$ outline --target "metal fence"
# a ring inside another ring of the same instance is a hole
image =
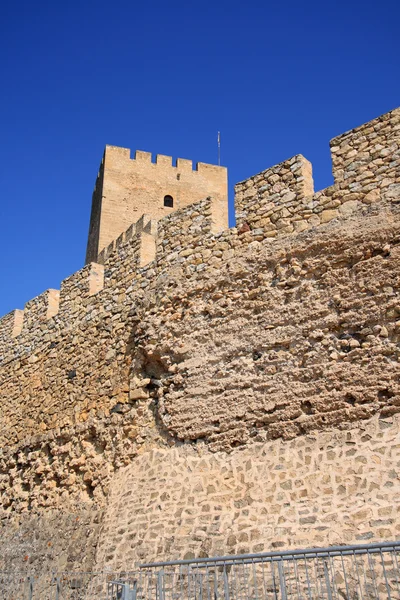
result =
[[[147,590],[146,597],[161,600],[322,600],[364,600],[381,599],[400,600],[400,542],[375,544],[330,547],[246,555],[218,557],[204,559],[144,564],[141,568],[157,572],[156,583],[152,590]]]
[[[343,546],[286,551],[144,564],[136,571],[121,573],[102,572],[96,573],[57,573],[36,578],[32,575],[0,573],[0,600],[374,600],[379,599],[400,600],[400,541],[365,545]]]

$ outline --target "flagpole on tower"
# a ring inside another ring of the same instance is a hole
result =
[[[218,131],[217,139],[218,145],[218,166],[220,166],[220,143],[221,139],[220,135],[220,131]]]

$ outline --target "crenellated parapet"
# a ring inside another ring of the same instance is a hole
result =
[[[23,352],[32,350],[32,343],[36,344],[46,340],[48,334],[66,331],[75,325],[86,316],[91,297],[96,294],[104,287],[104,266],[99,264],[91,263],[79,271],[62,281],[60,290],[49,289],[26,303],[23,310],[14,310],[0,320],[0,361],[7,351],[19,349]]]
[[[126,286],[134,279],[138,269],[147,265],[156,258],[156,244],[158,229],[158,225],[157,220],[153,219],[148,215],[144,214],[136,223],[132,225],[111,244],[99,255],[99,261],[104,265],[105,269],[104,284],[106,289],[118,288]]]
[[[257,242],[272,243],[274,238],[296,235],[316,227],[325,226],[333,227],[352,216],[362,219],[378,204],[387,210],[400,201],[400,109],[395,110],[334,139],[331,144],[335,184],[314,194],[311,164],[300,154],[236,185],[236,227],[228,230],[225,226],[225,215],[220,198],[207,196],[158,220],[151,214],[142,214],[101,251],[96,262],[91,262],[61,283],[60,291],[48,290],[26,304],[24,310],[16,310],[0,319],[0,358],[19,351],[29,352],[35,344],[43,342],[47,334],[65,331],[86,321],[135,291],[154,287],[157,277],[178,266],[187,277],[197,272],[229,263],[237,248]],[[158,157],[155,164],[148,153],[137,153],[133,162],[172,169],[191,169],[190,161],[180,161],[174,167],[166,157]],[[114,162],[131,160],[128,150],[119,148],[111,151]]]
[[[395,202],[400,200],[400,109],[396,109],[391,112],[333,139],[331,145],[334,185],[314,194],[311,164],[303,156],[298,155],[278,165],[266,170],[235,186],[235,199],[237,226],[254,231],[259,235],[273,238],[297,233],[337,219],[346,218],[358,210],[381,201]]]
[[[213,219],[213,207],[215,204],[211,198],[207,198],[194,204],[187,209],[172,214],[168,217],[159,222],[157,245],[157,256],[161,261],[166,260],[168,263],[174,260],[182,250],[201,246],[204,238],[208,234],[218,233],[214,229],[215,223]]]
[[[60,291],[49,290],[0,319],[0,503],[2,526],[0,561],[3,571],[61,571],[128,572],[137,561],[236,553],[259,553],[265,550],[395,539],[399,531],[397,472],[400,404],[400,171],[399,152],[400,110],[396,110],[333,140],[334,185],[314,193],[310,163],[300,154],[237,185],[237,226],[227,229],[220,199],[211,192],[157,217],[146,207],[107,243],[96,259],[60,283]],[[166,156],[153,163],[145,152],[132,159],[124,149],[115,149],[114,158],[181,175],[193,169],[189,161],[173,166]],[[104,182],[100,176],[97,189],[100,198]]]
[[[23,320],[23,310],[16,309],[1,318],[0,319],[0,350],[10,343],[11,340],[16,337],[21,333]]]
[[[92,296],[96,294],[103,289],[104,283],[104,267],[102,264],[90,263],[80,270],[62,281],[60,291],[58,317],[60,320],[65,315],[66,319],[73,319],[83,314]]]
[[[48,321],[58,313],[60,294],[59,290],[49,289],[44,292],[35,298],[26,303],[24,310],[23,319],[22,334],[28,331],[33,332],[37,329],[41,329],[46,326],[46,322]]]
[[[382,195],[394,197],[396,190],[396,182],[399,176],[399,169],[400,109],[396,109],[369,122],[342,134],[331,140],[330,145],[332,159],[335,187],[353,193],[363,195],[363,201],[374,202]]]
[[[239,183],[235,186],[235,198],[236,220],[239,228],[245,223],[254,227],[262,227],[272,232],[283,228],[284,223],[283,219],[293,213],[296,206],[302,203],[304,199],[312,196],[314,192],[311,163],[300,154],[290,159],[262,172],[243,182]]]

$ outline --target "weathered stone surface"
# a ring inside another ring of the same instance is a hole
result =
[[[326,223],[339,216],[339,212],[336,210],[323,210],[321,213],[320,217],[321,219],[321,223]]]
[[[38,574],[45,572],[49,574],[56,565],[59,570],[66,571],[76,570],[83,571],[91,571],[96,565],[96,553],[100,528],[103,521],[103,515],[101,511],[96,511],[93,505],[74,507],[66,504],[58,510],[54,509],[31,515],[27,513],[14,519],[2,519],[0,526],[1,540],[0,544],[1,552],[0,565],[2,571],[15,572],[34,572]]]
[[[371,190],[371,191],[367,193],[363,199],[363,202],[366,204],[371,204],[379,200],[380,198],[380,190]]]
[[[368,205],[383,201],[395,202],[400,201],[399,172],[400,153],[399,144],[399,108],[368,123],[343,134],[331,141],[331,149],[335,185],[316,193],[313,192],[313,182],[310,164],[301,154],[235,185],[235,198],[237,221],[240,225],[245,222],[252,230],[261,226],[261,215],[271,216],[268,226],[268,237],[274,237],[300,231],[302,226],[296,226],[296,222],[307,220],[310,227],[318,226],[322,222],[329,222],[333,216],[325,211],[339,209],[339,214],[334,217],[347,218],[352,211],[348,208],[340,208],[350,201],[358,201]],[[282,227],[279,220],[283,210],[285,212],[286,226]],[[287,224],[293,224],[293,230],[288,231]],[[361,205],[356,210],[362,211]]]
[[[0,489],[4,532],[0,545],[1,567],[21,566],[22,557],[13,555],[13,536],[27,536],[31,557],[43,566],[77,566],[87,554],[86,566],[129,568],[132,560],[181,556],[185,554],[238,552],[291,544],[295,546],[398,537],[400,524],[395,508],[399,502],[398,448],[400,307],[399,117],[396,110],[370,124],[336,138],[332,147],[335,185],[313,195],[310,165],[300,155],[237,185],[238,227],[215,233],[216,203],[210,197],[175,212],[158,222],[144,217],[101,254],[104,266],[92,263],[63,282],[60,293],[52,289],[28,303],[24,312],[12,312],[0,321]],[[89,514],[79,537],[74,561],[69,553],[70,514]],[[53,544],[58,532],[52,514],[59,514],[60,539],[55,554],[46,555],[46,539]],[[33,522],[41,532],[36,541],[26,534]],[[378,188],[377,201],[366,205],[362,200]]]

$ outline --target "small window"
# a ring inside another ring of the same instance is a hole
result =
[[[171,207],[172,209],[174,201],[172,196],[170,195],[166,195],[164,198],[164,206],[167,207]]]

